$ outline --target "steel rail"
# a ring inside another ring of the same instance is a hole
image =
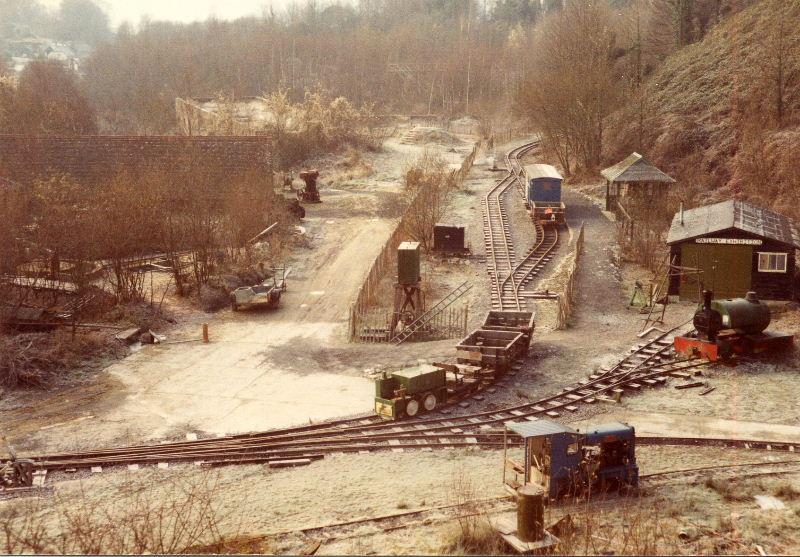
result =
[[[518,182],[520,164],[519,159],[539,144],[538,140],[520,146],[505,154],[507,175],[488,191],[483,200],[484,212],[484,240],[487,254],[487,258],[491,259],[489,269],[492,293],[492,307],[499,310],[510,309],[521,310],[524,305],[516,294],[517,290],[514,272],[516,261],[513,242],[503,197],[512,186]],[[510,281],[512,285],[512,296],[503,296],[504,286]]]
[[[342,436],[357,435],[360,440],[384,441],[389,439],[401,440],[415,434],[434,435],[445,430],[486,428],[512,420],[537,416],[583,402],[600,394],[639,381],[706,365],[706,361],[686,360],[646,365],[669,347],[657,343],[664,342],[662,335],[636,349],[622,360],[628,362],[628,368],[618,364],[616,374],[605,373],[566,389],[555,395],[517,406],[449,418],[361,424],[354,426],[345,424],[319,431],[307,431],[303,432],[280,430],[258,434],[246,434],[217,439],[179,442],[169,444],[132,447],[34,457],[36,463],[53,463],[58,461],[83,462],[88,466],[89,459],[106,457],[127,458],[132,462],[147,455],[155,454],[162,458],[180,451],[192,451],[192,456],[197,456],[197,451],[235,450],[248,447],[289,446],[314,448],[320,440],[347,438]],[[657,346],[650,354],[642,355],[644,349]],[[644,359],[640,363],[631,362],[638,355]],[[452,437],[452,431],[438,436]],[[473,437],[484,432],[468,434]]]

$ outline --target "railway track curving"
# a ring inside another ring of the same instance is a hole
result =
[[[398,422],[387,422],[374,415],[363,415],[325,422],[226,437],[36,456],[32,458],[37,469],[60,470],[171,462],[194,462],[212,466],[253,463],[284,463],[299,459],[314,460],[333,453],[421,450],[467,447],[494,448],[503,446],[505,431],[503,426],[509,422],[538,419],[542,417],[556,418],[578,411],[580,406],[615,401],[625,394],[663,385],[671,378],[686,379],[709,362],[677,359],[672,347],[673,336],[687,333],[690,327],[687,322],[635,346],[613,366],[595,372],[553,394],[514,406],[468,414],[452,404],[441,408],[438,416],[424,415]],[[510,189],[520,183],[521,157],[537,146],[537,141],[513,149],[506,157],[508,174],[489,191],[484,200],[484,230],[488,270],[492,280],[492,307],[503,310],[525,310],[525,288],[549,261],[558,243],[558,230],[554,227],[537,227],[537,244],[517,262],[504,200]],[[795,445],[734,440],[716,440],[681,438],[649,439],[642,443],[718,445],[793,451]],[[473,396],[489,387],[490,381],[483,382],[467,396]],[[497,387],[506,386],[508,374],[497,381]]]
[[[518,147],[506,154],[507,175],[488,191],[483,200],[483,230],[487,261],[487,270],[490,276],[492,309],[519,311],[525,310],[528,302],[524,292],[526,287],[546,264],[551,260],[559,239],[557,227],[543,227],[537,223],[535,227],[536,233],[536,243],[518,262],[509,222],[505,199],[515,186],[521,190],[522,157],[538,146],[540,142],[534,141]]]
[[[563,413],[576,412],[581,405],[611,401],[620,394],[663,385],[669,378],[684,379],[708,363],[704,361],[677,359],[672,350],[671,337],[687,329],[685,323],[635,347],[614,366],[594,373],[552,395],[512,407],[459,415],[409,419],[401,422],[388,422],[373,418],[355,418],[326,423],[211,439],[39,456],[34,458],[36,469],[59,469],[167,462],[202,462],[207,465],[281,462],[291,459],[316,459],[332,453],[420,450],[466,447],[497,448],[503,444],[503,425],[509,422],[559,416]],[[683,438],[664,441],[672,444],[731,444],[735,446],[781,450],[784,444],[747,442],[737,444],[736,440],[703,440]]]

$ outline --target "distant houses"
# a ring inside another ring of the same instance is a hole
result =
[[[3,54],[9,61],[10,68],[17,76],[33,60],[58,60],[74,71],[79,72],[81,68],[81,61],[87,57],[92,50],[89,46],[81,43],[61,42],[46,38],[36,37],[26,37],[26,38],[6,40],[3,45]]]

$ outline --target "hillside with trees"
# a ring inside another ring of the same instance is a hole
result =
[[[190,25],[142,21],[136,30],[124,24],[111,42],[98,48],[86,65],[85,88],[111,131],[163,132],[174,123],[174,98],[179,97],[211,97],[221,93],[236,98],[287,90],[292,102],[303,101],[304,92],[322,88],[335,96],[344,96],[357,106],[375,102],[381,110],[454,115],[468,113],[480,116],[499,108],[510,86],[533,70],[526,60],[528,31],[548,10],[536,0],[503,0],[490,4],[474,1],[418,0],[398,2],[363,0],[354,4],[305,2],[291,5],[284,14],[266,11],[262,17],[225,21],[212,19]]]
[[[702,41],[681,49],[664,61],[644,83],[634,100],[609,119],[606,159],[616,160],[636,149],[646,152],[672,172],[686,188],[687,202],[693,197],[718,199],[738,195],[800,218],[800,39],[800,3],[777,0],[764,0],[737,14],[713,29]]]

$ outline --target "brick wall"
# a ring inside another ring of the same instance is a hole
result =
[[[30,183],[39,178],[44,178],[63,173],[70,174],[80,182],[97,183],[122,170],[137,172],[150,170],[190,168],[197,163],[210,164],[231,173],[258,172],[271,173],[273,142],[268,136],[224,136],[202,137],[166,136],[108,136],[44,137],[0,135],[0,176],[23,183]]]

